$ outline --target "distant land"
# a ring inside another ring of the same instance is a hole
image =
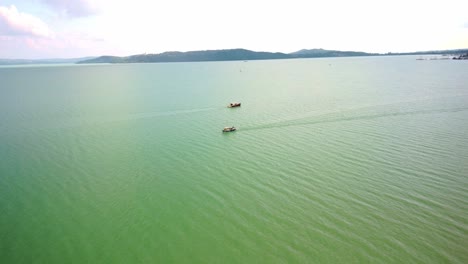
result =
[[[456,56],[461,54],[468,53],[468,49],[445,50],[433,51],[423,51],[404,53],[371,53],[352,51],[345,51],[318,49],[304,49],[291,53],[269,52],[259,52],[243,49],[225,49],[223,50],[208,50],[200,51],[178,52],[174,51],[157,54],[141,54],[124,57],[112,56],[103,56],[77,62],[78,63],[147,63],[170,62],[190,62],[213,61],[226,61],[249,60],[260,60],[283,59],[332,57],[370,56],[408,55],[451,55]]]
[[[83,61],[93,59],[97,57],[82,57],[80,58],[67,58],[63,59],[59,58],[55,59],[0,59],[0,65],[18,65],[37,64],[55,64],[72,63],[76,63],[80,61]]]
[[[224,49],[222,50],[213,50],[193,51],[183,52],[173,51],[156,54],[141,54],[128,56],[124,57],[114,56],[86,57],[82,58],[58,59],[0,59],[0,65],[46,64],[79,63],[79,64],[102,63],[147,63],[170,62],[190,62],[213,61],[260,60],[284,59],[307,58],[340,57],[365,56],[383,56],[406,55],[449,55],[461,59],[465,59],[468,53],[468,49],[441,50],[409,52],[403,53],[371,53],[355,51],[344,51],[320,49],[303,49],[292,53],[270,52],[260,52],[243,49]]]

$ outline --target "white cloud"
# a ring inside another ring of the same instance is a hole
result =
[[[93,15],[98,13],[98,7],[96,1],[86,0],[39,0],[53,9],[57,11],[63,15],[70,17],[84,17]]]
[[[0,6],[0,35],[7,36],[21,36],[40,37],[47,38],[55,36],[50,28],[39,18],[29,14],[25,13],[19,12],[15,6],[12,5],[9,7]]]
[[[466,48],[468,44],[468,27],[465,11],[468,7],[468,0],[446,0],[443,5],[455,7],[449,11],[441,9],[440,1],[430,0],[401,0],[383,1],[361,0],[350,1],[340,0],[315,1],[299,0],[280,1],[280,0],[263,1],[175,0],[167,1],[129,0],[16,0],[21,11],[33,14],[42,20],[43,30],[28,31],[24,27],[12,26],[4,12],[12,13],[12,7],[4,8],[0,18],[0,35],[12,37],[18,42],[22,39],[25,49],[29,46],[39,47],[34,54],[46,56],[69,52],[70,56],[110,54],[115,55],[128,55],[146,52],[153,53],[175,50],[185,51],[193,50],[233,48],[245,48],[260,51],[273,51],[290,52],[305,48],[318,48],[375,52],[400,52],[422,50]],[[0,54],[22,57],[28,53],[21,51],[12,39],[0,38]],[[53,38],[36,37],[52,34],[50,28],[54,29]],[[25,38],[34,39],[34,42],[26,43]],[[46,32],[41,34],[34,34],[30,32]]]

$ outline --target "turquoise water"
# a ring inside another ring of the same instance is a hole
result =
[[[100,65],[0,68],[0,263],[468,263],[468,61],[418,61],[414,56],[283,60],[268,61]],[[242,108],[225,108],[230,101],[242,101]],[[239,130],[223,135],[221,128],[234,125]]]

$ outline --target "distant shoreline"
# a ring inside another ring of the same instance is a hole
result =
[[[123,57],[113,56],[102,56],[77,62],[78,64],[97,63],[151,63],[174,62],[192,62],[215,61],[237,61],[287,59],[306,58],[348,57],[367,56],[386,56],[409,55],[443,55],[458,56],[465,53],[468,53],[468,49],[429,51],[423,51],[403,53],[370,53],[355,51],[343,51],[319,49],[305,49],[290,53],[272,52],[259,52],[243,49],[225,49],[223,50],[209,50],[199,51],[177,52],[165,52],[157,54],[140,54]]]
[[[88,57],[64,59],[0,59],[0,65],[27,65],[48,64],[52,65],[57,64],[99,64],[104,63],[108,64],[135,63],[161,63],[184,62],[232,61],[268,60],[285,59],[316,58],[350,57],[371,56],[393,56],[416,55],[444,55],[452,57],[446,59],[466,59],[468,56],[468,49],[441,50],[398,53],[371,53],[355,51],[345,51],[318,49],[303,49],[292,53],[270,52],[260,52],[243,49],[226,49],[222,50],[210,50],[179,52],[165,52],[157,54],[141,54],[121,57],[117,56],[110,56]]]

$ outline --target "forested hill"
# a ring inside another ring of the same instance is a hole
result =
[[[247,60],[258,60],[281,59],[332,57],[368,56],[393,55],[404,55],[445,54],[457,54],[466,53],[467,49],[436,51],[431,51],[404,53],[389,53],[383,54],[352,51],[343,51],[319,49],[305,49],[290,53],[270,52],[259,52],[243,49],[226,49],[224,50],[208,50],[200,51],[178,52],[166,52],[158,54],[141,54],[124,57],[110,56],[104,56],[80,61],[77,63],[137,63],[176,62],[186,62],[209,61],[224,61]]]
[[[294,53],[266,52],[257,52],[244,49],[227,49],[225,50],[212,50],[200,51],[178,52],[166,52],[158,54],[146,54],[134,55],[126,57],[107,56],[103,56],[88,60],[81,61],[78,63],[133,63],[156,62],[183,62],[206,61],[222,61],[245,60],[258,60],[281,59],[301,58],[322,57],[353,56],[360,56],[373,55],[373,54],[361,52],[346,52],[322,50],[319,52],[314,52],[311,50],[302,50]]]
[[[231,49],[229,50],[212,50],[200,51],[178,52],[166,52],[158,54],[146,54],[134,55],[126,57],[104,56],[89,60],[82,61],[79,63],[133,63],[156,62],[180,62],[203,61],[221,61],[244,60],[253,60],[276,59],[283,59],[290,58],[289,54],[282,53],[258,52],[242,49]]]

